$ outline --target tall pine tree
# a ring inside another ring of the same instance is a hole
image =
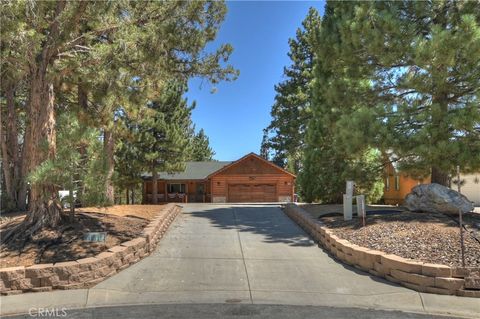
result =
[[[304,144],[306,124],[310,118],[311,84],[313,76],[314,52],[313,48],[316,38],[316,33],[320,27],[321,19],[318,11],[314,8],[310,8],[306,17],[302,23],[302,27],[297,29],[295,38],[289,40],[290,51],[288,55],[293,65],[284,68],[284,76],[286,80],[275,86],[276,96],[271,112],[272,120],[270,124],[266,129],[266,134],[270,136],[262,141],[261,152],[267,154],[272,153],[272,161],[284,167],[289,167],[294,173],[298,173]]]
[[[479,105],[480,67],[480,8],[475,1],[461,1],[421,2],[399,1],[386,2],[357,3],[349,17],[338,22],[339,28],[343,36],[339,54],[340,66],[351,73],[358,68],[347,61],[353,60],[361,66],[371,85],[363,94],[359,94],[356,111],[342,117],[339,133],[342,137],[342,143],[354,150],[366,145],[375,146],[394,153],[402,170],[419,175],[431,175],[432,182],[448,185],[449,177],[459,165],[465,171],[480,169],[480,110]]]
[[[329,2],[326,8],[318,38],[314,49],[316,57],[312,90],[311,118],[308,123],[306,137],[303,165],[299,175],[299,182],[302,197],[307,201],[320,201],[326,203],[341,202],[346,180],[354,180],[359,190],[366,194],[369,201],[375,201],[379,199],[383,185],[381,177],[381,152],[367,146],[353,152],[343,146],[338,135],[340,129],[339,122],[343,115],[351,113],[355,107],[358,96],[368,88],[368,81],[364,80],[362,70],[353,58],[348,62],[359,69],[346,71],[345,68],[339,67],[338,51],[341,50],[341,34],[338,28],[338,18],[346,19],[353,9],[348,3],[335,3]]]
[[[212,160],[215,153],[210,146],[209,139],[205,133],[203,129],[200,129],[198,133],[194,134],[191,139],[191,153],[190,160],[195,161],[207,161]]]
[[[232,50],[231,46],[223,45],[212,51],[203,50],[207,43],[213,41],[226,12],[225,3],[214,1],[182,2],[156,2],[52,1],[34,2],[13,1],[1,3],[2,16],[1,63],[3,70],[10,70],[8,83],[20,83],[20,87],[15,88],[16,95],[25,94],[25,131],[17,130],[22,145],[15,165],[9,167],[20,167],[20,180],[18,206],[24,208],[27,186],[26,180],[46,161],[55,161],[57,154],[57,111],[60,100],[68,110],[80,105],[84,110],[81,120],[87,119],[93,126],[100,127],[103,133],[108,170],[108,177],[105,182],[107,196],[113,195],[111,184],[114,163],[116,114],[122,107],[132,113],[138,112],[147,104],[137,102],[151,100],[155,92],[173,78],[184,83],[192,76],[200,76],[214,83],[234,78],[237,73],[231,66],[224,66]],[[53,183],[32,182],[29,191],[29,211],[25,220],[17,228],[14,236],[4,236],[2,240],[12,240],[16,237],[27,238],[43,228],[56,228],[61,222],[60,207],[57,194],[58,186]],[[6,86],[2,85],[2,97],[13,92]],[[7,131],[2,120],[2,136]],[[7,155],[4,151],[2,146],[2,157]],[[11,171],[8,178],[15,175]]]
[[[162,171],[170,172],[181,171],[185,168],[185,163],[191,153],[190,135],[191,125],[190,115],[192,107],[188,105],[186,100],[183,96],[186,88],[184,84],[172,82],[166,86],[156,99],[150,102],[144,112],[140,114],[141,118],[137,120],[134,129],[134,144],[141,167],[146,171],[151,173],[152,179],[152,188],[153,204],[157,203],[157,195],[159,191],[157,188],[158,180],[158,173]]]

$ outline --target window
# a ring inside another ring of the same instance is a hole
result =
[[[395,190],[398,191],[400,190],[400,176],[396,175],[395,178]]]
[[[185,184],[167,184],[167,187],[168,193],[185,193]]]
[[[385,182],[385,187],[387,191],[390,189],[390,176],[387,175]]]

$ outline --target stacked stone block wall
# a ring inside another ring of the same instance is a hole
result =
[[[0,293],[4,295],[18,294],[24,292],[32,292],[49,291],[53,289],[64,289],[87,288],[93,286],[120,271],[135,263],[152,252],[175,218],[181,212],[181,207],[174,204],[168,204],[161,211],[144,229],[140,237],[122,243],[107,250],[95,256],[76,260],[51,264],[38,264],[26,267],[22,266],[5,268],[0,269]]]
[[[394,255],[356,245],[335,235],[333,231],[325,226],[321,221],[315,219],[306,211],[294,204],[287,204],[284,208],[285,213],[308,233],[322,247],[337,259],[347,264],[376,276],[382,277],[390,281],[420,292],[450,295],[454,295],[480,298],[480,268],[469,268],[451,267],[439,264],[433,264],[407,259]]]

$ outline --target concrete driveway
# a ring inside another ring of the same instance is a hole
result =
[[[437,313],[471,316],[480,310],[479,299],[419,293],[393,284],[337,262],[330,257],[311,240],[304,231],[286,216],[278,205],[240,205],[187,204],[156,249],[151,255],[91,289],[18,295],[5,297],[2,302],[13,310],[26,304],[40,305],[51,304],[53,299],[60,298],[70,307],[93,307],[109,305],[141,304],[196,303],[263,304],[329,306],[409,311],[421,313]]]
[[[194,303],[239,303],[308,305],[375,308],[422,312],[429,311],[429,299],[447,296],[425,295],[393,284],[337,262],[330,257],[312,241],[304,231],[285,215],[279,206],[250,204],[238,205],[189,204],[184,206],[183,213],[173,225],[154,253],[149,257],[96,286],[90,293],[90,305],[112,303],[127,299],[134,303],[141,301],[167,303],[171,302]]]

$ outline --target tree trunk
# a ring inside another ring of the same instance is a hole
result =
[[[13,173],[11,167],[11,162],[9,153],[7,145],[7,141],[6,134],[4,131],[3,119],[1,119],[1,111],[0,114],[1,124],[0,136],[2,156],[2,165],[3,175],[5,182],[5,187],[4,191],[11,200],[14,200],[13,191],[14,187],[13,186]]]
[[[114,164],[114,146],[115,144],[114,135],[112,131],[108,129],[105,129],[104,134],[104,150],[106,155],[107,169],[107,173],[105,185],[105,196],[111,205],[114,203],[114,188],[113,184]]]
[[[437,167],[432,167],[431,172],[431,183],[436,183],[445,186],[449,187],[449,178],[448,174],[444,172],[440,169]]]
[[[30,88],[27,113],[27,122],[24,145],[24,155],[22,169],[22,175],[27,176],[36,169],[41,164],[48,159],[54,160],[56,152],[56,137],[54,99],[54,95],[53,84],[46,81],[46,66],[41,63],[39,68],[32,68],[30,75]],[[61,206],[59,202],[56,186],[48,183],[32,183],[30,187],[29,210],[24,221],[2,238],[3,242],[20,238],[26,238],[30,237],[38,231],[45,228],[56,229],[61,221]]]
[[[15,88],[14,84],[9,84],[6,89],[7,118],[2,121],[0,121],[2,124],[0,132],[0,136],[2,156],[2,166],[5,182],[5,192],[10,199],[15,203],[15,208],[18,209],[18,189],[20,168],[17,121],[17,114],[16,114],[14,97],[15,93]],[[4,128],[7,128],[5,132]]]
[[[129,189],[127,186],[126,191],[126,204],[129,205],[130,204],[129,195]]]
[[[443,92],[439,92],[432,97],[432,124],[434,127],[430,141],[432,148],[437,148],[437,145],[442,142],[449,142],[449,131],[450,129],[447,121],[448,111],[448,94]],[[449,154],[439,152],[435,152],[436,156],[433,160],[431,171],[431,183],[435,183],[449,187],[449,178],[448,173],[444,169],[440,167],[442,163],[449,161]]]
[[[135,202],[135,189],[136,188],[132,187],[131,192],[132,197],[131,198],[131,202],[134,206]]]
[[[69,193],[70,211],[69,218],[70,222],[72,222],[73,223],[75,219],[75,201],[74,199],[72,186],[70,186]]]
[[[152,172],[152,202],[153,204],[157,204],[158,202],[157,198],[158,190],[158,175],[156,171],[154,169]]]

